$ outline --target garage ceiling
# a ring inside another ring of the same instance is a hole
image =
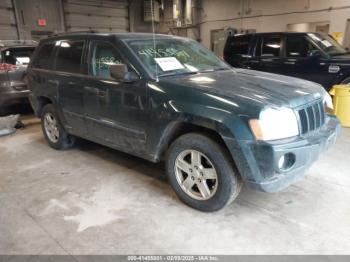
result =
[[[63,2],[66,31],[80,31],[95,30],[99,32],[125,32],[129,31],[128,12],[128,1],[126,0],[107,1],[101,0],[64,0]]]

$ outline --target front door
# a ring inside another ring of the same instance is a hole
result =
[[[282,71],[281,73],[285,75],[296,77],[311,81],[316,82],[325,86],[325,87],[330,86],[334,79],[335,75],[329,72],[329,64],[321,58],[321,53],[318,49],[306,36],[300,35],[287,35],[285,41],[285,56],[283,60]],[[317,51],[318,55],[314,55]]]
[[[146,89],[143,81],[139,80],[132,83],[127,83],[119,79],[112,78],[110,72],[110,65],[114,64],[123,63],[128,64],[123,60],[117,47],[108,42],[100,40],[96,41],[91,41],[89,45],[88,68],[89,75],[86,79],[84,87],[84,99],[86,118],[89,135],[91,139],[125,151],[130,151],[143,154],[146,146],[146,132],[147,116]]]

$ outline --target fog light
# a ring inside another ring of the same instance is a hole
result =
[[[282,169],[285,163],[285,155],[282,155],[279,160],[278,163],[278,168],[281,169]]]
[[[295,163],[296,159],[295,155],[291,153],[288,153],[281,156],[278,161],[278,166],[279,170],[285,171],[286,170],[290,169]]]

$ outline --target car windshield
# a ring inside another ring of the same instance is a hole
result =
[[[223,70],[229,69],[231,67],[217,57],[217,56],[194,40],[174,38],[168,39],[155,39],[157,40],[149,39],[131,40],[125,41],[142,62],[145,67],[155,76],[166,76],[184,74],[194,74],[199,72]]]
[[[347,54],[348,52],[345,48],[340,45],[335,39],[328,35],[324,35],[320,34],[309,33],[308,35],[321,47],[323,51],[324,51],[329,55],[333,56],[336,55],[340,55]]]

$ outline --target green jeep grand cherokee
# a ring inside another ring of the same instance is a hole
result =
[[[302,177],[310,166],[327,147],[335,141],[340,129],[338,120],[333,116],[327,114],[327,109],[332,107],[331,99],[320,85],[299,79],[252,71],[232,68],[195,41],[174,36],[145,34],[109,34],[73,33],[51,37],[41,41],[28,68],[28,83],[31,90],[30,100],[37,116],[41,117],[43,133],[50,145],[56,149],[64,149],[72,146],[77,136],[156,162],[165,160],[168,179],[179,198],[191,207],[204,211],[219,210],[236,198],[239,193],[243,183],[261,191],[270,192],[281,190]]]

